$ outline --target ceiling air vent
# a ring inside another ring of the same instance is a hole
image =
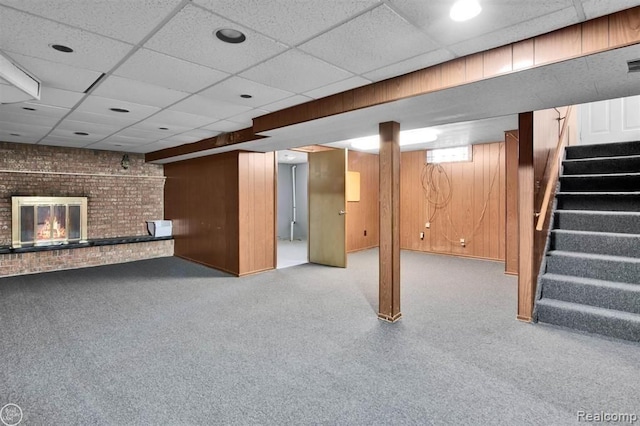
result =
[[[628,69],[630,73],[633,72],[640,72],[640,59],[638,59],[636,60],[629,61],[627,62],[628,66]]]

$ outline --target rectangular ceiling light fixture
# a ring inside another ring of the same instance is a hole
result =
[[[459,162],[472,161],[473,157],[473,151],[471,145],[457,147],[434,149],[427,150],[426,159],[427,163],[436,163]]]
[[[35,99],[39,101],[41,85],[40,81],[29,73],[17,65],[3,53],[0,51],[0,83],[2,86],[0,92],[0,103],[10,103],[21,102]]]
[[[632,60],[627,62],[628,66],[628,72],[640,72],[640,59],[636,59],[638,60]]]

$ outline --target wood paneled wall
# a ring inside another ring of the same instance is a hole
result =
[[[452,197],[447,206],[434,213],[432,207],[428,208],[426,193],[423,189],[421,176],[426,160],[425,151],[402,152],[401,165],[401,247],[405,249],[466,256],[497,260],[505,260],[505,155],[503,142],[473,145],[473,162],[445,163],[441,165],[451,181]],[[429,221],[431,215],[430,228],[425,228],[425,224]],[[460,243],[461,237],[465,239],[465,248]],[[424,239],[419,238],[421,232],[425,232]],[[484,218],[480,221],[486,203]],[[493,190],[490,190],[495,175]]]
[[[175,243],[175,255],[237,275],[275,268],[274,253],[274,187],[275,177],[273,153],[242,153],[236,151],[172,163],[165,165],[165,217],[172,220]]]
[[[174,244],[174,254],[180,257],[235,274],[239,273],[239,253],[238,152],[231,152],[218,155],[210,156],[166,164],[164,168],[166,178],[165,189],[165,218],[173,221]]]
[[[373,154],[354,151],[348,151],[348,171],[360,172],[360,202],[347,202],[347,251],[351,252],[379,246],[379,204],[378,200],[379,188],[379,158],[377,154]]]
[[[239,153],[239,212],[240,216],[239,231],[239,247],[240,253],[239,276],[275,268],[275,165],[275,153]]]

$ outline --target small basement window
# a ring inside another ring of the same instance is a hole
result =
[[[427,150],[426,157],[426,163],[432,163],[461,162],[472,161],[473,159],[473,151],[471,145],[466,145],[466,146],[447,148],[433,149]]]

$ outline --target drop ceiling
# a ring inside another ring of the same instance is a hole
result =
[[[510,43],[637,5],[637,0],[564,0],[524,1],[482,0],[483,12],[473,21],[457,24],[447,17],[451,1],[387,0],[260,1],[256,0],[118,0],[0,0],[0,50],[43,82],[41,100],[0,105],[0,137],[1,141],[145,153],[196,141],[222,133],[249,127],[253,117],[429,66],[461,56]],[[468,105],[468,99],[481,99],[500,88],[522,84],[519,76],[434,94],[428,101],[447,106],[430,116],[428,103],[420,97],[308,125],[272,132],[273,141],[263,140],[250,146],[265,150],[310,144],[309,135],[323,143],[369,134],[373,120],[399,119],[412,128],[504,115],[512,123],[515,109],[502,108],[489,115],[483,105]],[[601,97],[630,95],[633,80],[593,79],[584,95],[582,82],[556,76],[556,69],[541,69],[534,76],[545,83],[529,104],[546,105],[562,96],[564,104],[592,98],[593,90]],[[243,44],[224,44],[212,35],[219,28],[236,28],[248,37]],[[593,65],[605,69],[619,66],[602,57],[599,64],[586,57],[572,64],[590,75]],[[72,53],[61,53],[49,47],[56,43],[74,48]],[[115,113],[109,108],[126,108],[130,113]],[[335,129],[322,129],[335,121]],[[459,124],[456,132],[465,132]]]

